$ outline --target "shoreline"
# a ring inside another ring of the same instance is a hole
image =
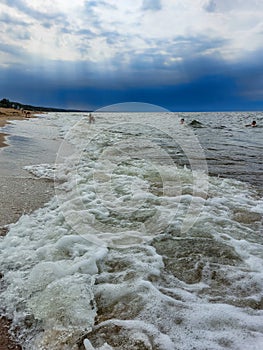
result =
[[[6,136],[8,136],[8,134],[4,133],[0,133],[0,148],[8,146],[8,144],[6,142]]]
[[[2,108],[1,106],[0,111],[0,128],[1,128],[7,125],[10,121],[15,120],[26,120],[30,118],[36,118],[35,114],[40,112],[35,111],[25,114],[22,110],[18,110],[10,108]],[[8,143],[6,143],[6,136],[8,136],[9,135],[5,133],[0,131],[0,148],[8,146]]]
[[[49,180],[35,178],[30,175],[27,177],[21,178],[9,176],[2,176],[0,171],[0,193],[1,197],[0,206],[0,237],[5,236],[8,232],[8,225],[17,221],[24,214],[29,214],[44,205],[54,194],[54,189],[53,182]],[[21,345],[14,341],[12,337],[9,333],[12,321],[6,318],[4,315],[0,315],[0,350],[22,350]],[[0,128],[3,127],[13,120],[26,120],[30,118],[36,118],[35,114],[40,112],[34,112],[25,115],[23,111],[6,108],[0,108]],[[7,133],[0,132],[0,151],[1,153],[1,148],[9,146],[6,140]],[[3,277],[0,270],[0,284]]]

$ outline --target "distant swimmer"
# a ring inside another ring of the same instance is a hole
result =
[[[90,123],[95,123],[95,119],[93,115],[92,115],[90,112],[88,117],[89,119],[89,123],[92,124]]]
[[[246,127],[252,126],[250,127],[256,127],[257,125],[256,121],[254,119],[251,124],[247,124]]]
[[[193,119],[195,120],[193,120],[188,124],[191,126],[195,128],[202,128],[203,126],[203,124],[197,120]]]
[[[184,118],[181,118],[180,123],[183,124],[184,124],[185,121]]]

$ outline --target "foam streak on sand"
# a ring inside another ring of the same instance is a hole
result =
[[[56,196],[49,201],[45,207],[23,217],[15,224],[11,225],[9,233],[0,243],[1,254],[0,261],[4,275],[5,288],[0,297],[1,305],[6,315],[12,318],[20,331],[17,335],[25,349],[51,350],[82,349],[110,350],[114,349],[185,350],[260,349],[263,342],[263,255],[261,225],[263,210],[263,201],[248,183],[208,176],[204,162],[204,156],[190,127],[181,126],[173,113],[157,114],[97,113],[95,125],[90,125],[78,114],[49,114],[49,118],[58,126],[61,136],[76,146],[71,156],[63,157],[63,144],[59,152],[56,167],[46,164],[28,165],[27,170],[39,177],[56,178]]]

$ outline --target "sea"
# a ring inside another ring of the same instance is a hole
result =
[[[175,113],[167,111],[128,112],[98,111],[93,113],[96,123],[89,123],[88,113],[49,113],[24,122],[18,121],[7,126],[10,146],[0,150],[1,172],[31,173],[34,177],[48,179],[54,183],[55,196],[41,208],[11,224],[7,235],[0,238],[0,265],[1,279],[0,312],[12,320],[11,332],[24,350],[221,350],[259,350],[263,348],[263,168],[263,112],[237,112]],[[245,127],[253,120],[257,120],[257,127]]]

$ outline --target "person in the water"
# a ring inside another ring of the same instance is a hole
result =
[[[185,121],[184,118],[181,118],[180,123],[183,124],[184,124]]]
[[[88,117],[89,119],[89,123],[92,124],[90,123],[95,123],[95,119],[93,115],[92,115],[90,112]]]
[[[194,119],[188,124],[191,126],[195,128],[202,128],[203,126],[203,124],[202,123],[195,119]]]
[[[251,124],[247,124],[246,127],[251,126],[252,127],[256,127],[257,125],[256,121],[254,119]]]

